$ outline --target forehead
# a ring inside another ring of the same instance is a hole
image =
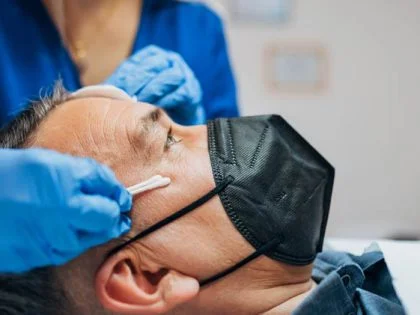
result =
[[[119,118],[124,120],[130,117],[136,117],[143,116],[155,107],[149,104],[143,103],[137,103],[100,97],[90,97],[71,100],[64,103],[52,111],[44,122],[44,124],[63,124],[63,122],[69,122],[74,123],[78,121],[85,123],[86,118],[93,119],[95,120],[92,122],[102,122],[111,123]]]
[[[136,103],[128,101],[120,101],[107,98],[96,97],[94,98],[84,98],[68,101],[54,109],[41,124],[36,132],[31,146],[41,147],[56,150],[60,152],[67,153],[79,156],[87,156],[92,157],[104,163],[111,165],[110,159],[117,158],[118,153],[122,153],[132,147],[133,139],[129,137],[135,134],[138,127],[139,120],[156,107],[143,103]]]

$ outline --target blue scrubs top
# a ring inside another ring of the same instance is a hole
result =
[[[62,43],[58,32],[41,0],[0,0],[0,128],[28,105],[28,100],[38,98],[41,88],[51,88],[55,80],[61,77],[67,90],[74,90],[81,87],[78,71]],[[206,7],[196,3],[188,3],[169,0],[144,0],[140,25],[133,45],[132,54],[148,45],[153,44],[162,48],[178,52],[192,69],[200,82],[203,90],[203,103],[207,118],[238,116],[238,111],[235,84],[228,56],[222,23],[218,16]]]

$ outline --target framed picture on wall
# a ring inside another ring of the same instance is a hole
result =
[[[321,92],[327,88],[328,74],[328,57],[326,49],[320,44],[290,43],[273,43],[266,46],[264,54],[264,76],[266,86],[272,91],[295,94],[306,93],[314,93]]]
[[[285,23],[289,21],[292,15],[292,12],[294,8],[295,0],[260,0],[256,1],[254,0],[226,0],[230,14],[234,21],[244,22],[281,23]]]

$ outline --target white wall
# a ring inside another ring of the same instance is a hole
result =
[[[385,1],[381,0],[348,1],[340,0],[298,0],[294,15],[289,24],[282,26],[240,25],[228,22],[226,26],[229,39],[232,58],[240,88],[240,96],[243,114],[280,113],[336,166],[336,180],[328,233],[335,236],[382,237],[402,233],[420,235],[420,39],[420,0]],[[264,45],[273,42],[289,42],[319,42],[327,48],[330,64],[329,83],[325,92],[319,95],[295,96],[285,96],[271,92],[264,85],[262,66]]]

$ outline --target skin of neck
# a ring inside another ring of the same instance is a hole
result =
[[[224,278],[201,289],[199,297],[194,301],[183,306],[173,312],[173,314],[244,314],[264,314],[268,315],[279,314],[290,314],[316,286],[315,282],[311,279],[312,265],[297,267],[275,262],[266,257],[261,257],[257,259],[255,265],[251,263]]]
[[[282,315],[291,314],[300,304],[312,291],[316,287],[316,283],[312,279],[301,283],[290,285],[282,286],[278,293],[273,293],[273,297],[278,297],[279,300],[274,307],[269,307],[269,309],[265,311],[259,312],[259,314],[270,315],[278,314]],[[270,295],[270,292],[265,292],[265,296]]]
[[[248,287],[241,295],[234,294],[230,297],[237,302],[239,313],[248,314],[271,314],[291,314],[292,312],[312,290],[317,285],[311,278],[312,265],[305,267],[296,267],[286,266],[281,270],[259,270],[251,267],[249,271],[254,274],[251,277],[253,285]]]
[[[143,1],[141,0],[130,1],[112,0],[64,0],[60,1],[50,0],[43,0],[43,2],[53,20],[58,24],[60,23],[61,16],[65,10],[68,16],[66,17],[73,26],[76,26],[80,24],[93,24],[97,21],[104,22],[99,20],[103,19],[104,11],[111,9],[115,10],[116,9],[123,5],[131,9],[135,9],[142,5]],[[86,17],[90,17],[88,21],[86,21]],[[113,12],[106,12],[110,14]]]
[[[112,0],[85,0],[87,1],[79,0],[64,0],[60,1],[52,0],[42,0],[48,12],[62,35],[64,37],[64,20],[66,19],[74,27],[79,28],[81,24],[85,25],[86,24],[94,25],[98,19],[98,22],[105,8],[113,7]],[[89,20],[85,19],[89,15]]]
[[[104,6],[113,6],[112,2],[116,1],[118,0],[63,0],[67,2],[67,5],[76,11],[78,10],[82,10],[86,13],[93,13]]]
[[[117,66],[130,56],[141,20],[142,0],[63,0],[59,1],[51,0],[43,0],[44,4],[58,31],[68,51],[79,70],[79,78],[82,85],[90,85],[102,82],[113,73]]]

